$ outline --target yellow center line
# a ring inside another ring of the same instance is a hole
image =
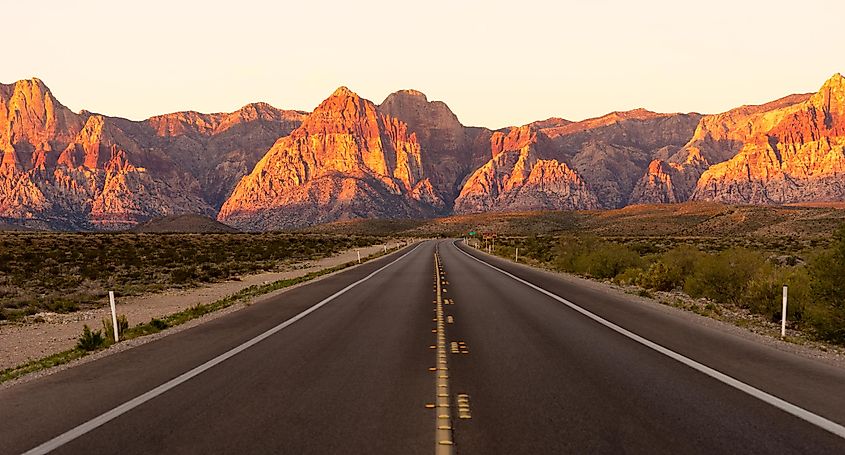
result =
[[[449,384],[444,315],[442,293],[446,291],[442,287],[442,282],[445,281],[438,254],[435,250],[434,258],[435,262],[436,302],[436,315],[437,361],[435,373],[436,386],[435,391],[436,395],[435,444],[435,455],[454,455],[454,444],[452,436],[452,428],[450,410]]]

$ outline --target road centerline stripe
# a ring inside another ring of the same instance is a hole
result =
[[[450,455],[454,453],[454,445],[452,433],[451,413],[447,356],[442,291],[443,273],[438,251],[436,247],[434,255],[436,294],[436,317],[437,361],[435,373],[435,386],[436,399],[435,414],[435,455]]]
[[[725,384],[730,386],[779,409],[842,438],[845,438],[845,427],[839,424],[741,381],[649,340],[599,316],[551,292],[471,255],[459,248],[455,243],[451,243],[460,253],[521,283],[559,302],[608,328],[622,335]]]
[[[352,283],[296,315],[247,341],[164,383],[86,422],[27,451],[23,455],[38,455],[48,453],[101,426],[135,408],[182,384],[234,356],[252,347],[317,310],[353,288],[365,282],[379,273],[413,253],[421,245],[419,244],[411,250],[361,279]]]

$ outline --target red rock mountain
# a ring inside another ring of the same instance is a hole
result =
[[[178,112],[138,122],[85,112],[74,113],[57,101],[45,85],[36,79],[0,86],[0,222],[69,229],[121,229],[149,219],[185,213],[207,215],[246,230],[275,229],[361,217],[427,217],[441,214],[538,209],[587,209],[614,208],[639,203],[702,200],[757,204],[845,200],[845,79],[837,73],[816,94],[792,95],[760,106],[745,106],[715,115],[661,114],[639,109],[576,122],[555,118],[498,130],[464,126],[446,105],[412,89],[392,93],[378,106],[341,87],[311,113],[279,110],[263,103],[250,104],[233,113],[209,114]]]
[[[586,209],[622,207],[628,203],[636,182],[640,179],[652,159],[669,155],[680,149],[688,140],[700,118],[699,114],[658,114],[643,110],[616,112],[602,117],[579,122],[551,119],[504,131],[496,132],[491,140],[493,158],[470,176],[455,204],[455,211],[461,213],[479,212],[492,210],[505,211],[535,209]]]
[[[707,169],[702,174],[696,185],[691,198],[695,200],[708,200],[732,203],[765,204],[845,200],[845,78],[838,74],[826,82],[819,91],[803,101],[750,116],[747,121],[752,127],[749,135],[742,142],[736,155]]]
[[[822,196],[823,191],[809,189],[802,195],[795,185],[805,187],[798,181],[813,180],[809,174],[820,175],[817,167],[818,153],[835,152],[835,144],[841,134],[824,126],[826,119],[836,119],[836,101],[832,112],[822,99],[840,84],[843,77],[837,74],[816,94],[791,95],[763,105],[742,107],[719,114],[703,116],[691,140],[677,153],[665,159],[658,159],[651,163],[648,171],[636,186],[631,203],[683,202],[690,199],[745,203],[766,204],[815,200],[818,196],[828,201],[832,196]],[[796,159],[803,162],[803,170],[794,169],[790,163]],[[798,134],[784,134],[787,130]],[[811,135],[822,142],[812,140]]]
[[[450,207],[459,193],[466,176],[479,167],[490,158],[490,140],[492,132],[485,128],[464,127],[446,104],[440,101],[428,101],[425,95],[415,90],[401,90],[388,96],[378,108],[381,113],[399,120],[407,124],[409,129],[414,132],[424,154],[423,167],[426,174],[439,197]]]
[[[415,133],[410,132],[406,123],[378,111],[374,104],[342,86],[322,103],[289,135],[278,140],[250,174],[241,181],[221,209],[218,219],[234,226],[249,229],[272,229],[363,217],[429,217],[446,205],[435,191],[422,163],[422,150]]]
[[[82,112],[75,114],[57,101],[47,87],[37,79],[0,86],[0,218],[66,229],[122,228],[150,218],[181,213],[213,215],[239,179],[248,172],[277,138],[300,124],[302,113],[281,111],[264,104],[249,105],[232,114],[200,114],[191,112],[171,114],[140,122]]]

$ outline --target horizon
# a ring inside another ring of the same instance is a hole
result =
[[[202,111],[190,108],[173,111],[156,113],[144,118],[133,118],[115,114],[93,111],[84,107],[77,109],[71,107],[62,102],[62,98],[54,93],[49,83],[36,76],[29,77],[8,82],[0,81],[0,85],[12,86],[18,82],[39,80],[51,92],[56,100],[78,114],[84,112],[114,118],[122,118],[137,122],[147,120],[154,117],[184,112],[194,112],[205,115],[229,114],[254,104],[267,104],[276,109],[290,111],[297,111],[302,113],[309,114],[339,89],[344,87],[361,98],[368,100],[378,106],[385,100],[380,101],[374,100],[361,95],[355,90],[344,85],[339,86],[328,95],[316,102],[312,108],[308,109],[291,108],[284,106],[278,106],[263,100],[247,101],[236,108],[226,111]],[[522,124],[510,124],[495,128],[488,127],[488,129],[495,130],[512,127],[517,127],[536,122],[540,122],[553,119],[559,119],[576,123],[583,122],[600,118],[617,113],[635,112],[643,110],[657,114],[691,114],[708,115],[719,114],[739,107],[761,105],[791,96],[800,95],[808,95],[818,92],[816,91],[788,93],[778,97],[758,103],[746,103],[738,104],[724,111],[716,112],[701,112],[693,110],[672,112],[664,111],[658,111],[642,107],[637,107],[629,109],[616,109],[591,117],[579,119],[574,119],[565,116],[555,115],[543,118],[538,118]],[[447,105],[465,127],[487,127],[487,125],[466,124],[454,111],[446,100],[431,99],[426,93],[412,88],[405,88],[389,92],[385,99],[392,94],[407,91],[421,93],[430,102],[441,102]],[[826,81],[842,73],[837,72],[828,77]]]
[[[663,113],[719,113],[741,105],[760,104],[791,94],[815,92],[828,77],[845,69],[845,61],[830,57],[839,55],[836,19],[845,13],[844,4],[825,0],[811,0],[798,10],[785,2],[712,2],[704,10],[659,0],[636,5],[615,1],[554,3],[530,0],[515,8],[504,2],[435,2],[422,5],[400,5],[373,0],[352,5],[317,2],[289,5],[247,0],[236,5],[192,1],[171,5],[159,0],[135,5],[116,5],[100,0],[8,6],[9,17],[32,19],[8,21],[7,36],[26,37],[26,46],[7,46],[9,64],[0,69],[0,81],[8,82],[35,77],[44,80],[62,103],[75,111],[85,110],[135,120],[178,111],[231,112],[251,102],[264,102],[283,109],[310,111],[338,86],[349,86],[363,98],[379,103],[391,92],[402,89],[420,90],[430,99],[446,102],[464,125],[496,129],[556,117],[577,121],[640,108]],[[813,34],[771,34],[771,28],[783,23],[784,16],[793,24],[813,24]],[[772,62],[783,61],[788,55],[812,64],[779,65],[772,71]],[[32,33],[33,20],[38,21],[39,33]],[[74,30],[97,30],[96,36]]]

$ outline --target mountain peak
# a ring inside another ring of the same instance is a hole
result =
[[[357,94],[345,86],[340,86],[333,92],[331,96],[332,98],[337,97],[341,97],[345,98],[347,97],[360,98]]]
[[[22,91],[29,93],[37,92],[43,94],[49,93],[50,91],[46,84],[38,78],[34,77],[30,79],[19,80],[15,83],[16,89]]]
[[[426,95],[420,91],[413,89],[404,89],[396,92],[395,93],[399,95],[406,95],[411,97],[420,98],[424,101],[428,101]]]
[[[840,114],[845,114],[845,78],[840,73],[836,73],[824,83],[818,92],[811,97],[811,103],[821,108],[825,113],[836,112]]]
[[[836,73],[824,83],[820,91],[830,90],[829,91],[837,93],[845,93],[845,78],[840,73]]]

